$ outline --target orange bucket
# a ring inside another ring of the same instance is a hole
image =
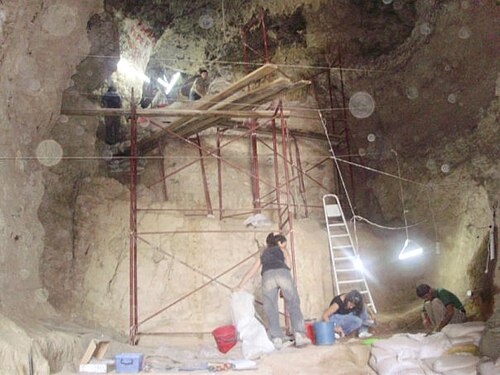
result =
[[[223,353],[227,353],[230,349],[236,345],[237,341],[236,334],[236,328],[232,325],[228,325],[219,327],[212,331],[212,334],[214,337],[219,351]]]

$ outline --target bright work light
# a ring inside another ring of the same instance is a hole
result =
[[[130,62],[123,58],[121,58],[117,65],[118,70],[121,72],[130,76],[133,76],[142,80],[148,83],[150,82],[150,78],[148,77],[142,72],[133,66]]]
[[[398,257],[401,260],[420,255],[423,253],[423,249],[416,243],[412,241],[407,238],[405,241],[404,245]]]

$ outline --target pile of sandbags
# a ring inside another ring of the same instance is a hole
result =
[[[494,363],[486,358],[480,359],[477,346],[485,326],[483,322],[470,322],[461,324],[451,324],[447,326],[440,332],[427,336],[423,334],[397,334],[388,339],[375,342],[372,346],[369,364],[378,374],[385,375],[426,375],[445,374],[449,375],[500,374],[500,363]]]

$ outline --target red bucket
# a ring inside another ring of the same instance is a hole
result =
[[[313,328],[314,322],[306,322],[305,325],[306,332],[306,336],[311,340],[312,344],[315,344],[314,327]]]
[[[236,328],[232,325],[224,326],[217,328],[211,332],[214,337],[219,351],[223,353],[227,353],[230,349],[236,345],[237,341],[236,334]]]

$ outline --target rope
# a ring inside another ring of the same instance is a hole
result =
[[[355,248],[357,253],[358,245],[358,238],[357,233],[356,222],[355,218],[356,216],[345,182],[334,150],[328,132],[326,125],[326,121],[325,121],[321,111],[318,111],[319,116],[326,137],[328,142],[330,151],[335,163],[341,183],[346,195],[347,200],[349,204],[354,220],[353,221],[353,226],[356,244]]]
[[[356,214],[355,219],[359,221],[363,221],[369,224],[379,228],[391,230],[400,230],[417,226],[428,221],[429,220],[423,220],[414,224],[409,225],[405,226],[395,227],[384,226],[373,222],[361,216],[357,215]]]
[[[399,180],[400,193],[402,206],[403,210],[403,215],[405,224],[406,238],[408,242],[409,236],[408,231],[408,227],[406,215],[406,211],[404,201],[404,193],[402,183],[400,176],[401,174],[399,161],[397,152],[393,149],[391,149],[391,152],[393,152],[395,156],[396,160],[397,167]]]
[[[266,63],[256,62],[247,62],[239,60],[234,61],[222,60],[193,59],[189,58],[164,58],[150,57],[149,62],[155,61],[159,62],[163,62],[167,61],[176,62],[178,61],[183,63],[187,62],[203,64],[207,63],[211,64],[230,65],[245,65],[258,67],[261,66],[266,65]],[[295,64],[272,64],[278,66],[278,67],[296,69],[307,69],[330,70],[336,70],[344,72],[354,71],[355,72],[378,72],[391,73],[391,71],[379,69],[359,68],[354,68],[336,67],[317,65]],[[120,56],[116,55],[85,54],[84,54],[59,54],[59,56],[74,57],[93,58],[112,59],[119,60]],[[38,51],[37,54],[48,54],[51,52],[45,51]],[[174,68],[176,70],[180,69]]]

